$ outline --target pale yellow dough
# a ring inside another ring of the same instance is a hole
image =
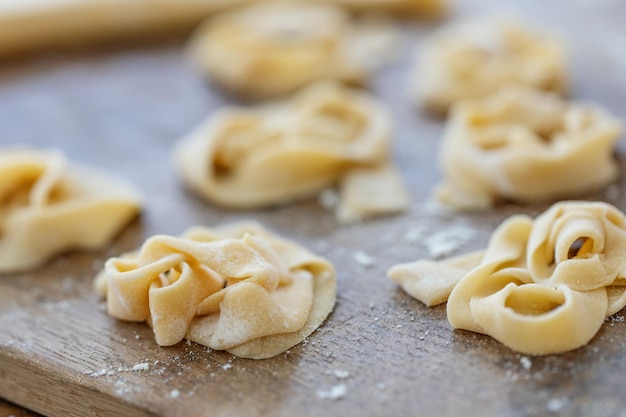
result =
[[[522,353],[540,355],[570,351],[588,343],[600,328],[605,318],[621,310],[626,304],[626,216],[616,208],[604,202],[567,201],[556,204],[534,220],[524,215],[515,215],[506,220],[495,230],[485,251],[442,262],[421,261],[396,266],[389,271],[390,278],[399,283],[411,295],[429,305],[435,305],[447,301],[447,313],[450,323],[456,328],[487,334],[513,349]]]
[[[347,15],[342,9],[332,5],[318,2],[284,1],[257,3],[235,11],[223,13],[209,20],[198,29],[191,40],[189,48],[191,59],[202,72],[225,88],[238,94],[255,98],[267,98],[291,92],[312,82],[326,78],[335,79],[354,84],[362,84],[368,76],[368,68],[353,52],[353,28]]]
[[[90,44],[94,42],[126,39],[130,37],[144,36],[166,32],[188,30],[208,16],[226,8],[249,3],[251,0],[1,0],[0,5],[0,56],[4,55],[48,48]]]
[[[417,49],[410,80],[412,92],[416,102],[421,103],[429,109],[439,112],[446,112],[458,100],[468,98],[479,98],[491,93],[506,85],[517,84],[552,92],[563,93],[568,90],[567,60],[564,46],[555,36],[534,31],[521,24],[497,20],[471,20],[451,24],[441,29],[434,34]]]
[[[444,0],[326,0],[327,2],[341,5],[351,10],[358,12],[366,12],[379,11],[392,13],[401,17],[413,16],[430,17],[434,17],[439,16],[446,12],[448,6]]]
[[[603,187],[618,178],[619,170],[613,156],[613,149],[622,132],[621,123],[604,109],[594,104],[566,101],[553,94],[512,85],[484,98],[461,100],[454,108],[447,124],[440,152],[440,164],[444,177],[435,194],[441,202],[463,209],[489,209],[498,199],[509,199],[524,203],[570,197]]]
[[[20,272],[36,268],[61,252],[74,249],[98,249],[104,247],[140,210],[141,200],[137,191],[121,179],[93,167],[88,167],[67,161],[61,152],[18,147],[0,149],[0,273]]]
[[[408,195],[389,154],[392,129],[390,116],[384,105],[366,92],[352,90],[335,83],[325,82],[308,87],[290,100],[250,109],[234,108],[219,111],[177,144],[174,154],[177,168],[185,183],[209,201],[224,206],[240,208],[251,208],[279,204],[310,196],[339,181],[342,195],[337,214],[340,219],[347,222],[404,210],[409,204]]]
[[[149,238],[138,252],[107,260],[103,271],[96,277],[96,288],[107,297],[107,307],[109,314],[121,320],[134,321],[147,321],[153,328],[157,343],[164,346],[176,344],[185,338],[217,350],[226,350],[238,356],[257,359],[268,358],[279,354],[299,343],[321,325],[333,308],[336,297],[336,276],[332,264],[293,242],[277,236],[255,223],[244,222],[212,229],[200,227],[190,229],[180,237],[160,235]]]

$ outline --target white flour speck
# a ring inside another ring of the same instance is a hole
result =
[[[422,225],[412,227],[405,232],[404,239],[409,243],[417,243],[423,240],[427,231],[427,227]]]
[[[529,370],[531,368],[532,364],[532,362],[528,357],[524,356],[520,358],[520,362],[522,366],[525,370]]]
[[[548,410],[552,412],[556,412],[561,410],[562,409],[567,406],[568,402],[569,402],[567,398],[554,398],[549,401],[547,405]]]
[[[442,230],[432,235],[423,242],[427,249],[431,258],[438,259],[450,255],[468,242],[475,238],[476,234],[475,230],[465,226],[461,225]]]
[[[361,251],[358,251],[354,253],[354,260],[362,266],[368,268],[374,265],[375,261],[376,260],[372,257]]]
[[[347,388],[345,384],[340,384],[333,386],[330,390],[326,391],[320,390],[317,391],[317,396],[321,399],[338,400],[344,398],[347,392]]]
[[[143,363],[139,363],[134,365],[131,369],[133,371],[145,371],[149,370],[149,363],[145,362]]]
[[[176,399],[180,397],[180,394],[179,390],[175,389],[170,392],[170,397]]]
[[[334,373],[337,378],[341,379],[345,379],[349,377],[349,372],[344,370],[335,370]]]

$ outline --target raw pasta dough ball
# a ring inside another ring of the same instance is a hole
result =
[[[184,181],[188,186],[211,202],[235,208],[250,208],[279,204],[313,195],[338,182],[341,190],[338,215],[342,221],[354,221],[374,215],[401,211],[408,206],[408,197],[398,173],[392,163],[389,154],[392,126],[387,109],[368,93],[345,88],[335,83],[325,82],[308,87],[290,100],[249,109],[239,108],[226,109],[215,114],[178,144],[175,150],[175,162]]]
[[[259,359],[275,356],[298,344],[319,327],[333,309],[336,297],[336,276],[332,264],[295,243],[280,237],[252,222],[244,222],[212,229],[200,227],[192,228],[180,237],[159,235],[149,238],[137,252],[107,260],[104,269],[96,279],[96,288],[107,297],[108,313],[121,320],[147,322],[152,326],[157,343],[164,346],[176,344],[185,338],[217,350],[226,350],[238,356]]]
[[[62,153],[26,148],[0,148],[0,273],[24,271],[38,267],[55,255],[71,249],[98,249],[104,247],[140,210],[140,198],[138,192],[125,182],[98,169],[67,162]]]
[[[249,0],[117,0],[3,0],[0,3],[0,55],[4,55],[44,49],[52,47],[62,47],[91,44],[106,41],[117,40],[190,29],[200,21],[216,11],[250,2]]]
[[[569,351],[586,345],[599,330],[605,318],[621,310],[626,304],[626,216],[608,203],[570,201],[557,203],[534,220],[524,215],[515,215],[504,221],[494,232],[486,250],[439,262],[423,260],[394,266],[389,272],[389,277],[400,284],[410,295],[429,305],[436,305],[447,301],[447,316],[453,327],[490,335],[504,344],[519,352],[539,355]]]
[[[248,97],[263,98],[285,94],[316,80],[330,78],[359,84],[365,81],[367,70],[350,51],[352,31],[348,17],[341,9],[327,4],[292,1],[257,3],[249,7],[217,16],[209,21],[198,30],[191,40],[190,51],[192,59],[204,73],[227,89]]]
[[[437,32],[418,49],[410,76],[412,89],[416,101],[437,112],[445,112],[458,100],[466,98],[478,98],[494,92],[505,85],[519,84],[547,91],[562,93],[567,90],[568,82],[566,56],[563,44],[553,36],[536,32],[521,25],[503,21],[476,20],[458,23],[445,27]]]
[[[420,16],[429,17],[438,16],[442,14],[446,11],[447,7],[444,0],[327,0],[328,2],[338,4],[357,12],[380,11],[393,13],[401,17],[412,16],[416,15]]]
[[[612,156],[614,145],[621,135],[621,124],[604,109],[589,103],[567,102],[552,94],[520,87],[507,87],[485,98],[464,100],[455,105],[444,134],[441,151],[441,166],[445,179],[437,190],[437,196],[442,202],[461,208],[488,208],[498,199],[503,198],[523,202],[546,200],[575,196],[606,185],[618,177],[618,167]]]

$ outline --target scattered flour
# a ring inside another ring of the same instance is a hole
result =
[[[462,225],[458,225],[439,231],[428,237],[423,242],[423,243],[427,249],[431,258],[438,259],[450,255],[467,243],[476,237],[477,232],[473,229]]]
[[[326,391],[320,390],[317,391],[317,396],[321,399],[338,400],[344,398],[347,392],[347,388],[345,384],[340,384],[333,386],[330,390]]]
[[[339,379],[345,379],[349,377],[349,372],[344,370],[336,370],[332,373]]]
[[[131,369],[133,371],[145,371],[149,370],[149,363],[145,362],[143,363],[139,363],[134,365]]]
[[[179,390],[175,389],[170,392],[170,397],[174,399],[176,399],[180,397],[180,393]]]
[[[375,262],[375,258],[372,257],[361,251],[358,251],[354,253],[354,260],[362,266],[368,268],[373,266]]]
[[[625,320],[624,316],[618,315],[614,315],[606,318],[605,321],[613,322],[617,322],[621,323],[625,322]]]
[[[566,407],[569,401],[567,398],[554,398],[549,401],[547,405],[548,410],[552,412],[557,412]]]
[[[428,255],[434,259],[440,259],[450,255],[475,238],[477,234],[476,230],[468,226],[461,224],[442,227],[436,229],[431,225],[423,224],[419,224],[409,228],[404,235],[404,240],[409,244],[422,246],[428,251]]]
[[[528,357],[524,356],[520,358],[520,362],[522,366],[525,370],[529,370],[532,366],[532,362]]]
[[[404,238],[407,242],[413,244],[421,242],[427,236],[428,229],[425,225],[421,224],[421,225],[411,227],[405,232]]]

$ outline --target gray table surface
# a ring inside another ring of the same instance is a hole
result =
[[[172,143],[217,107],[236,102],[204,82],[183,59],[183,38],[154,44],[110,47],[87,53],[48,53],[26,59],[0,62],[0,145],[15,143],[61,148],[72,158],[115,170],[136,184],[146,195],[146,212],[121,237],[112,250],[91,254],[70,254],[57,261],[46,286],[57,284],[62,276],[58,262],[64,262],[69,271],[79,271],[78,290],[55,299],[61,309],[63,301],[80,303],[77,294],[93,302],[87,263],[102,262],[112,251],[131,248],[153,233],[177,234],[193,224],[211,225],[250,217],[330,258],[338,269],[338,302],[334,312],[309,342],[269,361],[234,360],[227,354],[211,352],[198,361],[215,369],[233,368],[204,379],[193,363],[177,364],[164,387],[155,382],[160,375],[150,373],[152,393],[124,391],[127,404],[150,413],[169,415],[303,415],[536,416],[626,416],[626,398],[623,387],[626,382],[626,325],[621,314],[606,323],[588,346],[566,354],[527,358],[484,336],[450,329],[443,306],[429,309],[409,297],[386,278],[386,270],[394,264],[429,257],[428,239],[415,243],[406,232],[425,229],[427,237],[443,233],[457,234],[456,254],[484,247],[493,228],[511,213],[540,213],[548,204],[525,206],[510,204],[485,213],[451,215],[431,210],[430,191],[439,178],[436,159],[443,122],[414,108],[405,92],[410,50],[438,23],[406,23],[402,57],[373,80],[371,89],[390,105],[398,127],[393,152],[414,201],[409,213],[343,228],[315,199],[276,209],[236,212],[214,208],[182,189],[173,171],[169,153]],[[537,26],[551,28],[562,35],[571,52],[572,98],[598,101],[622,118],[626,113],[626,2],[618,0],[527,0],[465,0],[447,20],[473,15],[500,14],[517,16]],[[109,337],[142,335],[140,350],[110,358],[109,365],[139,354],[171,361],[173,353],[193,357],[205,352],[201,347],[184,344],[166,354],[150,341],[150,330],[141,325],[114,325],[105,317],[98,320]],[[146,382],[115,375],[93,382],[87,368],[83,377],[108,396],[120,395],[120,383]],[[604,200],[626,210],[623,178],[617,184],[584,198]],[[8,276],[2,285],[11,290],[24,287],[24,281],[37,286],[37,271],[22,280]],[[346,384],[346,397],[333,401],[316,395],[339,384]],[[0,415],[35,415],[0,401]],[[185,387],[184,404],[164,397],[172,387]],[[0,347],[8,350],[13,336],[5,323],[0,334]],[[376,260],[371,268],[360,264],[354,256],[360,250]],[[617,156],[624,171],[625,143],[618,144]],[[44,412],[40,402],[33,404],[20,400],[22,406]],[[38,318],[21,317],[37,331]],[[16,312],[0,308],[0,320]]]

